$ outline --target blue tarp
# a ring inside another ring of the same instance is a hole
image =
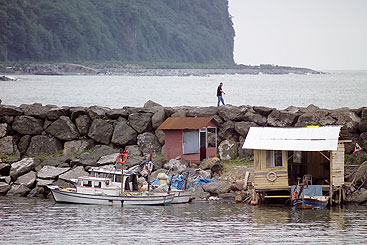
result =
[[[309,186],[304,186],[304,187],[303,191],[302,196],[304,195],[309,196],[323,196],[322,191],[322,185],[307,185]],[[291,188],[292,198],[296,185],[292,185]],[[299,192],[301,187],[302,186],[297,186],[297,192]]]
[[[178,177],[173,179],[171,188],[173,189],[182,190],[184,189],[184,184],[183,175],[179,175]],[[204,184],[217,181],[218,180],[213,179],[203,178],[196,178],[189,187],[188,185],[187,188],[188,189],[192,188],[190,187],[195,187],[200,185],[204,185]],[[159,186],[160,184],[160,180],[158,179],[156,179],[151,182],[151,185]],[[171,179],[170,175],[168,178],[168,183],[170,183]]]

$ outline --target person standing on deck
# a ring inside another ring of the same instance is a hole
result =
[[[222,89],[223,83],[221,82],[217,89],[217,93],[218,101],[217,105],[218,107],[220,106],[220,102],[222,102],[223,106],[225,104],[224,101],[222,94],[226,94],[225,93]]]

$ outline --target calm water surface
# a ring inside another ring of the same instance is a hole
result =
[[[217,102],[216,91],[219,82],[224,82],[224,98],[226,103],[236,105],[267,106],[282,109],[292,105],[303,107],[313,104],[322,108],[332,109],[346,107],[354,109],[366,106],[367,102],[367,71],[362,72],[342,72],[319,75],[215,75],[206,77],[150,76],[40,76],[31,75],[15,76],[13,77],[21,79],[15,82],[0,81],[0,98],[4,104],[11,105],[30,104],[34,103],[51,104],[62,106],[89,106],[96,105],[114,108],[120,108],[124,106],[143,106],[146,101],[152,100],[166,106],[180,106],[184,105],[199,106],[215,106]]]
[[[356,206],[318,210],[293,211],[287,207],[255,207],[244,204],[236,204],[197,202],[191,204],[173,205],[162,207],[120,207],[55,204],[52,200],[0,197],[0,244],[163,244],[176,244],[180,243],[193,244],[263,244],[267,243],[296,244],[367,244],[367,207]]]

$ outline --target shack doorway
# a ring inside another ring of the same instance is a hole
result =
[[[206,157],[207,140],[207,135],[206,130],[204,131],[200,131],[200,161],[204,160]]]

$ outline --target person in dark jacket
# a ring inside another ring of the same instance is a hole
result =
[[[222,94],[226,94],[225,93],[222,88],[223,84],[222,82],[221,82],[217,89],[217,93],[218,101],[217,105],[218,107],[220,106],[220,102],[222,102],[223,106],[225,104],[224,101]]]

